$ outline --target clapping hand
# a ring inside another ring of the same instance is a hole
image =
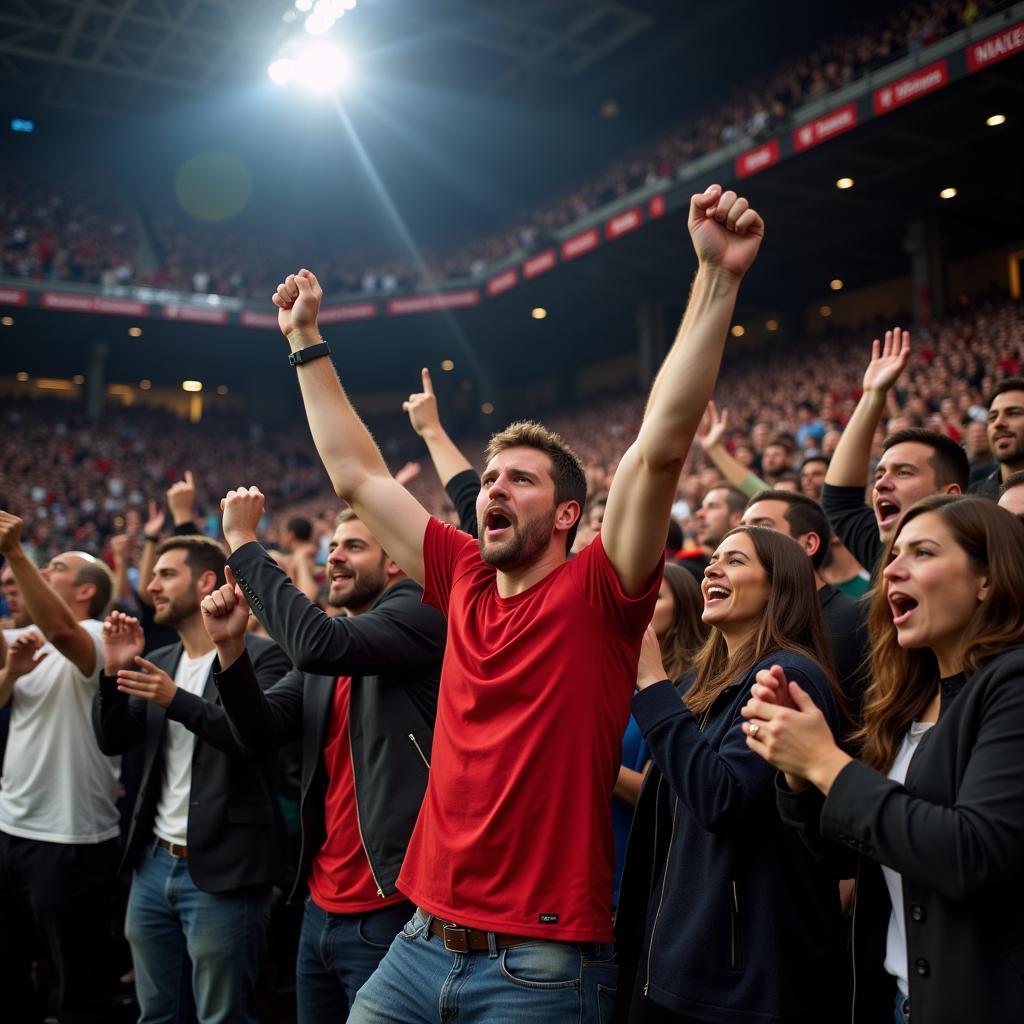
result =
[[[102,627],[101,636],[104,670],[107,675],[113,676],[121,669],[127,669],[135,665],[135,658],[142,654],[145,644],[143,631],[139,619],[115,610],[108,615]]]
[[[8,682],[13,678],[19,678],[30,672],[49,656],[49,652],[40,651],[46,642],[38,632],[34,631],[22,634],[12,641],[7,650],[5,667],[8,674]]]

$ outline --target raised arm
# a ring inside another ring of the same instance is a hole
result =
[[[86,676],[91,676],[96,668],[97,654],[94,639],[77,620],[65,601],[47,582],[21,546],[22,519],[0,510],[0,552],[6,557],[20,591],[21,599],[33,623],[48,641]]]
[[[149,517],[143,527],[143,547],[138,568],[138,589],[135,596],[143,604],[151,608],[154,601],[146,588],[152,577],[156,561],[156,549],[161,539],[160,535],[165,521],[165,514],[155,501],[149,500]]]
[[[872,347],[872,358],[865,372],[862,385],[863,393],[841,437],[829,464],[824,483],[832,486],[867,486],[871,449],[875,432],[886,408],[887,394],[907,364],[911,352],[909,332],[894,328],[886,332],[884,343],[875,338]]]
[[[421,370],[423,392],[410,394],[409,399],[403,403],[403,409],[409,416],[413,429],[424,441],[442,486],[446,487],[453,477],[473,467],[447,434],[440,422],[437,401],[428,368]]]
[[[698,259],[698,269],[684,319],[674,342],[654,382],[638,437],[624,456],[613,479],[602,527],[602,543],[627,594],[638,594],[663,556],[665,531],[681,468],[717,378],[723,350],[741,279],[754,260],[764,236],[764,223],[744,198],[713,184],[704,193],[691,197],[689,228]]]
[[[423,540],[429,518],[427,511],[391,476],[374,440],[347,398],[330,358],[318,358],[295,366],[314,443],[337,494],[349,503],[388,553],[409,576],[421,583],[424,579]],[[321,344],[316,318],[323,293],[313,273],[303,269],[280,284],[272,299],[279,310],[279,325],[294,353]]]
[[[727,482],[737,487],[750,498],[768,488],[767,484],[753,473],[729,452],[724,443],[725,433],[728,427],[728,410],[723,408],[719,414],[715,401],[710,401],[697,433],[698,441],[716,468],[720,471]]]

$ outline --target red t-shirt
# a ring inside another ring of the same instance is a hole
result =
[[[351,679],[341,675],[337,682],[326,734],[323,755],[328,781],[325,803],[326,838],[312,863],[308,882],[311,898],[318,907],[331,913],[359,913],[378,909],[405,900],[400,892],[384,898],[379,894],[360,836],[349,736],[349,702]]]
[[[425,600],[447,615],[448,625],[428,787],[398,882],[399,888],[427,911],[464,926],[566,941],[610,941],[614,856],[610,795],[618,772],[642,635],[652,616],[661,580],[660,567],[641,598],[626,597],[599,539],[523,593],[506,599],[498,595],[495,569],[482,562],[477,540],[432,518],[424,535]]]

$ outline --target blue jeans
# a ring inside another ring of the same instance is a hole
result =
[[[211,894],[199,889],[193,882],[185,859],[172,857],[170,853],[155,845],[146,849],[134,873],[125,922],[125,935],[131,947],[136,976],[136,992],[141,1011],[139,1024],[172,1024],[176,1019],[181,989],[188,981],[181,976],[191,960],[191,987],[200,1024],[256,1024],[254,987],[265,946],[266,927],[270,914],[271,886],[258,886],[223,894]]]
[[[894,1019],[895,1024],[909,1024],[910,1018],[909,1000],[905,998],[897,986],[895,1002]]]
[[[303,917],[296,964],[296,993],[299,1024],[339,1024],[345,1020],[357,992],[375,970],[397,934],[408,919],[412,905],[405,902],[362,914],[339,914],[327,912],[307,898]]]
[[[613,943],[574,943],[537,940],[499,950],[464,953],[447,952],[441,939],[429,932],[429,919],[417,911],[398,934],[376,972],[360,990],[349,1017],[349,1024],[442,1024],[454,1020],[485,1024],[521,1024],[538,1020],[548,1024],[607,1024],[614,1000],[617,971]]]

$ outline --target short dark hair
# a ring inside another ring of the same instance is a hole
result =
[[[810,556],[812,567],[815,571],[819,570],[824,562],[828,551],[832,532],[826,515],[819,503],[801,493],[772,489],[766,489],[752,497],[746,507],[748,509],[756,503],[768,500],[785,503],[787,507],[784,517],[789,527],[791,537],[795,539],[808,533],[813,533],[818,536],[820,543],[817,551]]]
[[[903,443],[918,443],[932,448],[934,453],[929,462],[934,472],[937,486],[944,487],[956,483],[965,494],[969,486],[970,470],[969,461],[964,449],[947,435],[926,428],[911,427],[896,432],[887,436],[882,443],[882,453],[886,452],[895,445]]]
[[[307,542],[311,539],[313,531],[313,525],[310,519],[304,516],[298,515],[289,518],[286,522],[286,529],[293,534],[294,537],[301,542]]]
[[[1002,483],[999,492],[1000,499],[1008,490],[1024,485],[1024,469],[1010,474]]]
[[[785,448],[791,455],[795,453],[796,449],[796,444],[794,438],[789,433],[778,433],[770,438],[764,447],[777,446]]]
[[[113,580],[111,572],[104,562],[94,559],[84,561],[74,579],[74,585],[91,584],[95,585],[95,592],[88,608],[88,613],[91,619],[102,619],[113,599]]]
[[[821,462],[825,464],[826,468],[830,465],[830,459],[828,456],[821,454],[809,455],[802,460],[799,467],[799,471],[802,472],[807,465],[814,462]]]
[[[215,574],[217,586],[225,584],[225,568],[227,560],[224,550],[218,542],[200,535],[182,535],[169,538],[159,544],[154,554],[158,558],[167,551],[182,550],[186,552],[185,561],[194,577],[209,571]]]
[[[560,435],[533,421],[518,421],[511,424],[504,430],[492,436],[484,453],[487,464],[500,452],[513,447],[527,447],[543,451],[551,461],[551,474],[555,487],[555,504],[573,500],[579,505],[580,514],[566,535],[566,550],[568,554],[575,539],[587,496],[587,482],[583,463],[577,454],[563,439]]]
[[[996,385],[990,394],[985,408],[990,408],[995,398],[1004,393],[1011,391],[1020,391],[1024,392],[1024,377],[1006,377]]]
[[[736,486],[727,482],[722,481],[714,484],[706,489],[705,496],[712,491],[717,490],[721,490],[725,491],[727,496],[725,500],[731,514],[742,513],[746,506],[748,499],[746,494]]]

